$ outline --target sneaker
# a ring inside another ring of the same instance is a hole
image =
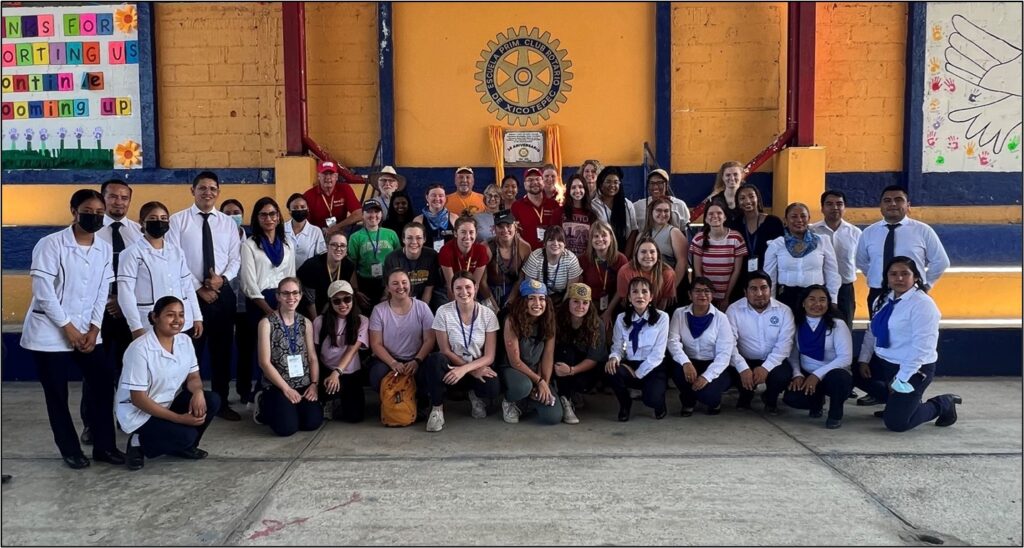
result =
[[[426,427],[426,432],[438,432],[442,430],[445,422],[444,419],[443,408],[439,407],[433,407],[430,412]]]
[[[253,412],[252,417],[255,424],[262,425],[264,424],[259,417],[262,397],[263,395],[263,391],[259,391],[254,395],[253,408]]]
[[[241,416],[235,411],[226,403],[224,403],[217,415],[221,419],[233,422],[241,420]]]
[[[487,414],[485,402],[475,394],[473,390],[468,391],[468,397],[471,404],[471,416],[475,419],[481,419],[486,418]]]
[[[883,403],[870,395],[866,395],[859,398],[856,402],[856,406],[871,406]]]
[[[563,410],[563,415],[562,422],[569,424],[578,424],[579,420],[575,413],[574,406],[571,400],[564,396],[560,396],[560,400]]]
[[[507,423],[514,424],[519,422],[520,412],[515,403],[502,399],[501,403],[502,407],[503,420]]]

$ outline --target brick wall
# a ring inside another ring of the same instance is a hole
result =
[[[675,172],[715,172],[722,162],[730,160],[748,161],[777,135],[784,125],[785,85],[784,67],[786,8],[784,3],[672,3],[672,88],[672,167]]]
[[[907,22],[907,5],[899,3],[830,3],[817,3],[815,130],[816,141],[826,147],[826,169],[830,172],[896,171],[902,170],[903,123]]]
[[[280,3],[155,4],[158,123],[160,135],[160,165],[165,168],[224,167],[240,168],[271,167],[284,150],[284,108],[281,10]],[[343,4],[307,4],[307,77],[311,136],[338,160],[353,165],[369,164],[379,134],[376,51],[376,11],[373,3]]]

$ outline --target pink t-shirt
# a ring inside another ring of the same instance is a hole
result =
[[[730,230],[723,240],[709,240],[707,250],[703,248],[705,233],[701,232],[694,236],[690,248],[693,255],[702,257],[703,275],[712,281],[714,288],[714,299],[725,299],[729,281],[733,273],[736,258],[746,256],[748,252],[744,239],[737,231]]]
[[[318,316],[313,323],[313,332],[314,344],[319,346],[319,355],[320,363],[328,368],[333,370],[338,368],[339,361],[348,349],[348,345],[344,344],[344,336],[348,320],[340,317],[336,323],[336,335],[342,342],[342,346],[335,346],[336,337],[330,336],[321,342],[320,333],[323,322],[323,316]],[[369,326],[369,319],[360,314],[360,325],[356,341],[364,348],[369,348],[368,330]],[[353,373],[361,369],[361,365],[358,352],[356,352],[347,367],[340,372],[346,374]]]
[[[420,300],[414,298],[412,307],[406,315],[397,315],[387,302],[382,302],[375,306],[371,314],[369,325],[369,330],[381,333],[383,345],[395,359],[410,359],[416,355],[423,343],[423,333],[431,329],[434,317],[427,304]]]

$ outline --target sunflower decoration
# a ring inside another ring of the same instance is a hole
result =
[[[127,34],[137,29],[138,25],[138,17],[136,7],[133,5],[127,5],[121,8],[120,8],[115,11],[115,24],[119,31]]]
[[[117,145],[114,152],[115,162],[127,169],[129,169],[142,164],[142,157],[140,144],[134,141],[129,139]]]

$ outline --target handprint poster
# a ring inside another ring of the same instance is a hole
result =
[[[1005,2],[994,3],[928,2],[927,12],[923,117],[923,172],[1021,171],[1022,97],[1022,4]]]

